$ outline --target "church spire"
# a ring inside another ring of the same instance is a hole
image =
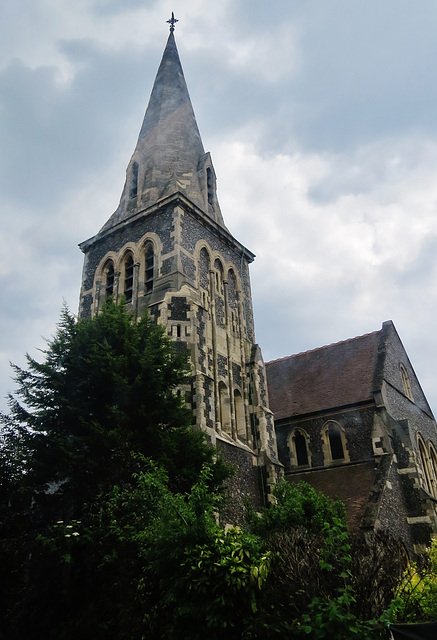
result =
[[[155,204],[161,199],[180,191],[207,215],[221,225],[224,225],[216,195],[215,175],[209,153],[205,153],[192,106],[179,57],[174,36],[174,25],[176,21],[173,12],[170,22],[170,33],[156,77],[135,150],[129,163],[126,174],[126,181],[118,208],[105,225],[101,231],[107,230],[134,214]]]

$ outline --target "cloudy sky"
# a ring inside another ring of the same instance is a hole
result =
[[[116,208],[168,32],[166,21],[174,9],[177,19],[176,40],[205,148],[211,152],[218,177],[219,198],[227,226],[235,236],[258,256],[251,269],[257,339],[267,361],[380,329],[383,320],[393,319],[432,407],[437,411],[437,144],[437,3],[433,0],[221,0],[212,3],[199,0],[18,0],[0,3],[0,273],[2,293],[0,311],[0,398],[13,388],[8,361],[22,364],[25,351],[36,356],[55,327],[63,301],[76,313],[83,261],[77,244],[95,234]]]

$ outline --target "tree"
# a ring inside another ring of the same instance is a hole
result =
[[[202,434],[194,429],[192,414],[186,407],[181,389],[189,371],[188,357],[176,352],[164,329],[147,316],[137,320],[128,313],[125,306],[108,302],[94,319],[76,321],[67,309],[63,310],[56,334],[47,344],[42,363],[27,355],[27,368],[14,367],[17,392],[10,399],[11,415],[1,417],[2,437],[0,460],[0,564],[2,568],[3,612],[8,618],[8,632],[11,637],[25,637],[49,638],[48,629],[57,629],[57,622],[66,616],[74,598],[87,591],[86,584],[95,593],[99,588],[101,545],[93,532],[97,531],[95,519],[108,495],[115,490],[128,493],[136,490],[132,478],[142,470],[145,457],[152,459],[165,471],[170,491],[185,494],[195,484],[204,465],[211,467],[210,486],[217,488],[229,471]],[[83,538],[78,528],[88,532]]]
[[[258,514],[248,509],[248,528],[222,527],[218,520],[223,498],[217,489],[228,471],[200,432],[194,430],[180,390],[189,369],[187,359],[175,352],[163,329],[146,317],[137,321],[122,307],[109,302],[93,320],[77,321],[64,309],[56,336],[48,343],[42,363],[28,357],[28,369],[14,368],[18,391],[11,399],[11,415],[2,417],[0,464],[0,558],[3,629],[8,640],[59,640],[115,638],[119,640],[178,638],[222,640],[279,640],[291,637],[322,638],[379,637],[375,619],[384,614],[387,620],[418,619],[435,615],[436,587],[436,554],[433,546],[427,573],[402,576],[404,558],[402,546],[380,533],[357,540],[348,533],[343,505],[315,491],[310,485],[281,482],[275,488],[276,503]],[[393,592],[397,597],[386,615]]]
[[[136,467],[131,452],[140,453],[157,461],[166,468],[171,482],[180,492],[190,488],[204,462],[212,463],[214,453],[206,444],[203,435],[192,428],[192,417],[178,388],[182,385],[189,370],[188,358],[175,351],[163,328],[146,315],[137,322],[123,306],[108,301],[100,314],[90,320],[78,321],[64,308],[55,338],[49,341],[41,363],[27,355],[28,369],[14,367],[15,379],[18,385],[16,395],[10,397],[11,417],[2,420],[15,428],[25,428],[26,450],[25,462],[27,483],[32,489],[68,497],[68,508],[110,488],[115,482],[128,481]]]

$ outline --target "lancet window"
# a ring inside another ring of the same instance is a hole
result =
[[[218,259],[216,259],[214,264],[216,280],[216,292],[222,294],[223,294],[223,267],[221,261]]]
[[[104,270],[104,279],[105,297],[109,297],[113,296],[114,290],[114,276],[115,278],[114,265],[111,259],[106,264]]]
[[[309,456],[307,442],[307,436],[299,429],[295,429],[292,434],[291,442],[296,466],[309,466]]]
[[[247,436],[246,431],[246,424],[244,404],[243,399],[241,394],[238,390],[234,390],[234,398],[235,416],[237,432],[237,437],[241,440],[246,440]]]
[[[147,293],[151,292],[153,288],[154,278],[154,252],[152,244],[148,243],[145,249],[145,292]]]
[[[124,260],[124,294],[126,302],[128,303],[132,301],[133,293],[134,267],[134,263],[133,259],[132,254],[128,253]]]
[[[349,461],[349,457],[346,448],[346,441],[344,431],[338,423],[334,421],[329,421],[324,425],[323,434],[325,457],[326,462]]]
[[[334,423],[330,423],[328,431],[328,435],[331,453],[332,460],[340,460],[344,458],[344,452],[340,428]]]
[[[405,395],[411,400],[413,401],[414,400],[411,388],[410,380],[407,372],[403,364],[400,364],[400,370],[402,382],[403,387]]]

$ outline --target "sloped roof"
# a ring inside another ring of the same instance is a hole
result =
[[[274,414],[275,420],[363,402],[373,398],[374,381],[381,330],[368,334],[266,363],[270,405]]]

